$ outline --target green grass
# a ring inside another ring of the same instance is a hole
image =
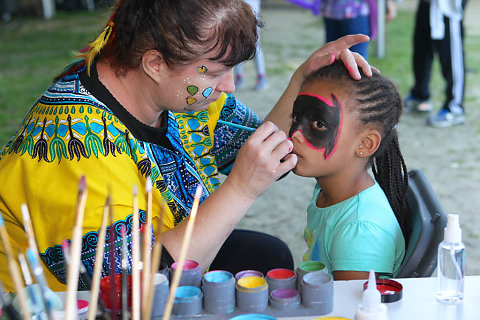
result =
[[[17,18],[6,24],[0,24],[0,145],[5,145],[14,133],[26,113],[36,100],[52,81],[55,76],[63,70],[74,58],[73,52],[82,48],[92,41],[105,22],[106,12],[102,11],[97,11],[93,13],[81,12],[73,14],[58,14],[50,22],[42,19],[24,18]]]

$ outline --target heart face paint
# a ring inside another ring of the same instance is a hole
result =
[[[313,149],[323,151],[324,159],[328,159],[335,152],[342,127],[343,113],[343,108],[335,95],[331,94],[331,101],[324,97],[311,93],[299,93],[294,103],[292,124],[289,133],[289,137],[293,136],[296,131],[300,132],[303,136],[307,145]]]

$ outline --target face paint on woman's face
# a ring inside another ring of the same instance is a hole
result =
[[[211,87],[204,88],[201,92],[202,97],[195,97],[196,94],[200,91],[198,86],[190,84],[188,84],[186,88],[187,93],[189,94],[186,99],[187,107],[184,109],[189,109],[190,106],[198,102],[201,102],[205,100],[209,97],[213,90],[213,88]],[[200,76],[200,80],[205,80],[205,77],[207,73],[208,69],[206,66],[202,65],[203,66],[199,66],[195,69]]]
[[[323,150],[325,160],[330,157],[335,151],[342,127],[343,109],[335,94],[330,94],[331,101],[324,97],[310,93],[299,93],[294,103],[292,118],[292,124],[288,135],[292,137],[295,132],[299,131],[303,136],[307,145],[312,148],[319,151]]]

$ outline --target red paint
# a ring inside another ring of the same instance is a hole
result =
[[[115,310],[122,310],[122,274],[114,274],[113,276],[109,275],[101,279],[100,284],[100,291],[99,295],[106,309]],[[132,279],[131,275],[128,275],[128,285],[129,297],[128,302],[130,308],[131,306],[131,301]],[[112,295],[112,287],[113,281],[115,291]],[[112,301],[112,296],[114,297],[115,301]]]
[[[200,264],[195,261],[191,260],[186,260],[184,261],[183,270],[191,270],[197,268],[199,265]],[[172,264],[172,268],[175,269],[177,268],[178,263],[176,262]]]
[[[292,270],[280,268],[276,269],[274,269],[270,270],[267,274],[267,278],[268,277],[272,279],[287,279],[292,278],[295,274]]]

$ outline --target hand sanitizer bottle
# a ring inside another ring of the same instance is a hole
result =
[[[370,272],[368,284],[367,289],[363,293],[362,302],[359,306],[357,310],[355,315],[354,320],[388,320],[388,316],[387,309],[386,305],[381,302],[381,295],[377,288],[376,283],[375,273],[373,269]]]
[[[465,257],[465,247],[462,241],[462,234],[459,222],[459,216],[456,214],[448,214],[447,226],[444,230],[444,240],[438,245],[438,255],[437,272],[438,284],[437,299],[442,302],[451,303],[459,303],[463,301],[464,291]]]

